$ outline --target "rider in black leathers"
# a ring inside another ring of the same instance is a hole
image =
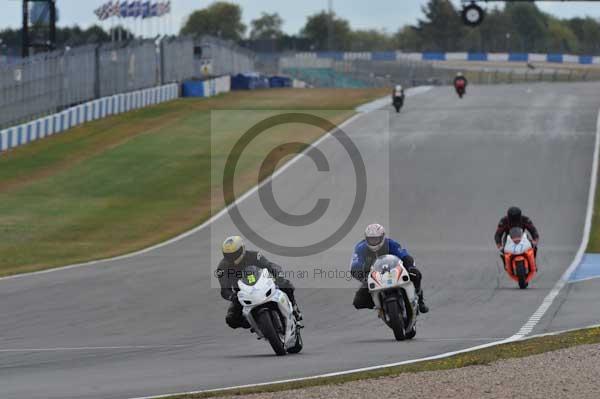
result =
[[[241,237],[235,236],[226,238],[223,244],[223,258],[220,262],[215,273],[219,281],[221,288],[221,296],[225,299],[231,302],[226,315],[226,323],[232,328],[250,328],[249,324],[242,314],[242,306],[239,302],[237,296],[238,287],[237,283],[243,276],[243,272],[247,267],[252,266],[267,269],[272,276],[274,276],[277,287],[287,295],[294,308],[294,313],[299,321],[303,318],[299,310],[294,295],[294,288],[290,281],[283,277],[282,268],[278,265],[271,262],[257,251],[246,250]]]

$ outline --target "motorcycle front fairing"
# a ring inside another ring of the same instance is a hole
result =
[[[238,286],[240,290],[237,295],[240,303],[243,307],[242,314],[248,321],[256,333],[261,338],[265,338],[254,317],[253,311],[257,308],[271,304],[276,305],[279,312],[283,317],[285,325],[285,348],[292,347],[295,343],[296,330],[292,304],[285,293],[277,288],[273,278],[270,275],[267,269],[262,269],[261,274],[255,278],[255,282],[251,285],[246,281],[238,280]]]
[[[524,233],[513,239],[509,234],[506,238],[506,241],[504,247],[504,258],[505,268],[511,278],[516,281],[518,280],[514,270],[512,270],[513,262],[516,258],[522,258],[526,260],[529,268],[528,273],[527,282],[531,281],[537,271],[534,250],[528,234]]]
[[[533,248],[530,240],[527,234],[523,234],[517,242],[513,241],[511,235],[507,236],[506,241],[504,248],[504,252],[509,254],[518,255],[525,254],[528,250]]]
[[[383,305],[381,302],[381,297],[386,295],[390,291],[396,292],[403,300],[409,314],[409,319],[415,322],[418,307],[417,304],[418,299],[416,295],[414,284],[410,281],[410,277],[407,270],[402,264],[401,260],[398,259],[398,264],[393,268],[389,269],[387,268],[383,269],[376,266],[372,267],[368,277],[368,287],[374,301],[376,309],[383,309]]]

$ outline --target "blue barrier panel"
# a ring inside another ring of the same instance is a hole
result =
[[[277,88],[292,87],[292,83],[293,83],[291,78],[279,76],[273,76],[269,78],[269,86],[272,88]]]
[[[27,142],[29,142],[33,141],[33,133],[32,124],[28,124],[27,127]]]
[[[64,114],[60,114],[60,132],[63,132],[65,130],[64,125]]]
[[[384,52],[372,52],[371,55],[371,59],[374,61],[395,61],[396,59],[396,53],[391,51],[386,51]]]
[[[203,81],[195,80],[190,80],[182,82],[182,93],[183,97],[204,97],[205,95],[204,90],[204,86]]]
[[[36,123],[36,140],[42,138],[41,133],[42,125],[41,127],[41,122],[39,119]]]
[[[242,74],[238,74],[236,75],[231,77],[231,90],[247,90],[251,89],[251,78],[248,76]]]
[[[508,57],[508,61],[515,62],[527,62],[528,60],[528,53],[509,53]]]
[[[563,63],[563,55],[561,54],[547,54],[547,62],[558,63]]]
[[[44,137],[48,136],[49,134],[50,129],[50,125],[49,118],[45,118],[44,123]]]
[[[470,61],[486,61],[488,60],[488,56],[487,53],[474,52],[472,53],[468,53],[467,56],[467,60]]]
[[[441,52],[423,52],[422,55],[422,60],[429,61],[445,61],[446,59],[446,54]]]
[[[17,145],[21,145],[23,144],[22,139],[23,141],[22,134],[23,130],[22,126],[18,126],[17,129],[17,138],[16,143]]]
[[[12,148],[13,146],[13,130],[11,129],[10,128],[7,132],[7,148]]]
[[[330,58],[336,60],[340,60],[340,61],[344,59],[344,53],[342,52],[328,51],[324,51],[326,52],[317,52],[317,58]]]
[[[579,64],[592,64],[593,62],[593,56],[587,56],[583,55],[585,56],[579,56]]]

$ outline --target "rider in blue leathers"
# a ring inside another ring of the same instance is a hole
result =
[[[414,260],[407,250],[401,247],[399,243],[392,239],[385,237],[385,231],[382,225],[377,224],[373,224],[368,226],[365,232],[365,239],[359,242],[355,247],[351,263],[351,275],[362,283],[355,295],[353,303],[356,309],[373,308],[374,304],[367,287],[367,279],[370,268],[377,258],[383,255],[391,254],[401,259],[415,287],[419,300],[419,311],[426,314],[429,310],[424,302],[421,284],[422,276],[420,272],[414,265]]]

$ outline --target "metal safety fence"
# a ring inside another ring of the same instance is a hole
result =
[[[233,42],[213,37],[206,36],[196,41],[196,47],[201,49],[201,55],[197,59],[196,66],[196,70],[203,70],[213,75],[233,75],[245,72],[255,71],[256,63],[256,56],[254,52],[239,46]]]
[[[180,37],[176,38],[164,38],[160,41],[142,40],[76,47],[37,55],[11,63],[0,63],[0,129],[38,118],[91,100],[182,81],[190,78],[242,73],[254,70],[254,54],[229,42],[209,37],[199,38]]]

